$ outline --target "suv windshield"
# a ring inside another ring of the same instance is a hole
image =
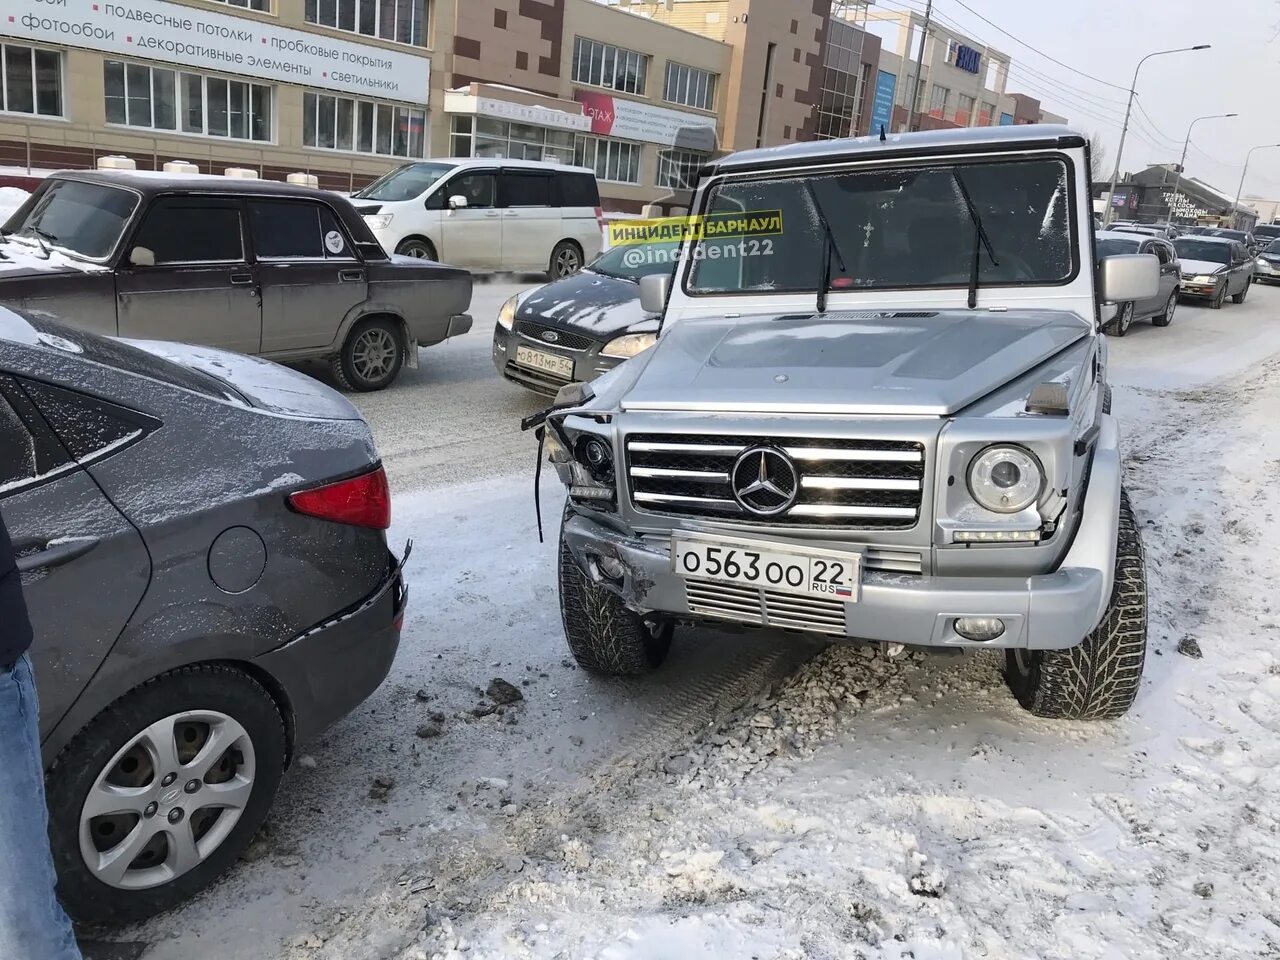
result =
[[[11,220],[8,226],[12,236],[26,238],[40,244],[58,248],[91,259],[103,259],[110,255],[116,246],[139,201],[138,195],[126,190],[99,184],[67,180],[51,180],[22,221]]]
[[[1180,238],[1174,241],[1178,255],[1181,259],[1194,260],[1217,263],[1230,263],[1231,248],[1229,244],[1202,240],[1191,238]]]
[[[614,246],[588,265],[586,269],[599,274],[626,280],[636,281],[645,276],[672,273],[678,258],[679,242],[658,243]]]
[[[1271,254],[1280,253],[1280,238],[1271,241],[1265,248],[1263,252]]]
[[[1244,242],[1248,242],[1248,234],[1242,231],[1222,229],[1211,230],[1209,235]]]
[[[830,289],[838,290],[967,286],[971,279],[975,245],[981,243],[978,218],[991,246],[981,250],[978,279],[983,286],[1056,284],[1074,277],[1078,265],[1070,220],[1070,176],[1065,160],[1047,157],[1027,160],[956,163],[843,172],[825,175],[721,182],[711,188],[705,213],[717,217],[714,239],[710,226],[686,255],[693,263],[686,290],[693,294],[814,291],[821,285],[827,252],[831,253]],[[733,234],[734,214],[747,232]]]
[[[1264,239],[1269,241],[1280,237],[1280,225],[1260,225],[1253,228],[1253,233],[1256,239]]]
[[[456,167],[452,164],[433,162],[423,162],[405,165],[394,170],[352,195],[353,199],[363,199],[390,202],[411,200],[420,196],[432,187],[443,177]]]

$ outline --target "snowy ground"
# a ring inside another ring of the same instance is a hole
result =
[[[155,960],[420,960],[425,957],[732,958],[860,957],[929,960],[1280,957],[1280,655],[1272,601],[1280,559],[1272,536],[1280,471],[1280,291],[1255,288],[1246,304],[1216,312],[1185,307],[1165,331],[1142,324],[1112,346],[1116,410],[1127,436],[1128,483],[1144,528],[1151,583],[1151,645],[1143,694],[1131,716],[1112,724],[1051,724],[1029,719],[1005,692],[993,659],[952,666],[911,659],[895,663],[764,635],[682,631],[670,661],[651,678],[619,684],[590,680],[566,661],[553,592],[553,551],[534,536],[529,443],[509,420],[536,405],[486,368],[493,311],[514,286],[478,288],[475,332],[432,352],[406,388],[363,399],[397,490],[394,540],[415,537],[409,618],[394,673],[370,702],[311,746],[286,780],[266,834],[227,880],[192,903],[90,952]],[[525,700],[493,712],[483,690],[495,676],[519,686]],[[543,506],[554,527],[560,494],[547,479]],[[491,425],[479,438],[464,423],[469,410]]]

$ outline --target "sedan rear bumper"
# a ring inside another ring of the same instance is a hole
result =
[[[401,571],[412,546],[407,544],[404,559],[397,562],[391,555],[388,576],[366,600],[305,632],[287,644],[254,659],[253,663],[273,676],[283,690],[293,714],[295,749],[355,709],[377,689],[389,672],[398,649],[403,616],[409,595]]]

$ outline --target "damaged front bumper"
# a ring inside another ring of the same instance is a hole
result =
[[[643,615],[656,614],[691,620],[715,620],[807,631],[843,638],[925,646],[1060,649],[1076,646],[1096,627],[1107,609],[1113,584],[1120,491],[1119,436],[1113,418],[1106,417],[1097,443],[1089,484],[1075,538],[1058,569],[1044,575],[991,577],[923,576],[864,570],[855,601],[801,598],[776,591],[736,585],[729,587],[706,580],[688,581],[673,569],[670,537],[624,533],[610,521],[583,511],[567,515],[561,536],[579,567],[591,581],[617,595],[630,609]],[[964,638],[954,629],[957,618],[999,618],[1006,626],[998,640],[977,641]],[[782,540],[773,541],[780,548],[797,547]]]

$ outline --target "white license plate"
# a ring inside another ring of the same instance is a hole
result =
[[[515,361],[520,365],[545,372],[564,380],[572,380],[574,371],[574,361],[568,358],[542,352],[521,345],[516,348]]]
[[[858,554],[822,555],[785,552],[750,544],[684,539],[673,536],[672,557],[674,571],[687,578],[707,579],[849,602],[857,601],[860,569]]]

